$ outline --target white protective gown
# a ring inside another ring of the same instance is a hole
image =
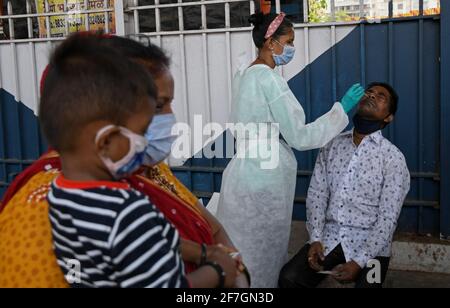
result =
[[[348,124],[348,118],[340,103],[336,103],[330,111],[312,123],[306,124],[304,111],[284,79],[275,71],[265,65],[254,65],[237,73],[233,86],[233,104],[232,121],[236,123],[267,123],[271,125],[279,122],[279,131],[286,142],[277,140],[278,154],[273,151],[271,155],[279,155],[279,161],[275,168],[261,168],[261,162],[270,160],[272,156],[245,158],[234,157],[224,171],[220,197],[216,216],[223,225],[234,243],[241,253],[244,261],[252,277],[252,288],[277,287],[279,272],[287,260],[288,246],[296,184],[297,162],[291,147],[301,151],[323,147],[343,130]],[[249,152],[253,146],[248,139],[255,136],[250,134],[246,137],[237,137],[237,147]],[[259,131],[257,142],[278,136],[262,136]]]

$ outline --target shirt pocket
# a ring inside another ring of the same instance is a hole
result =
[[[340,220],[344,222],[343,226],[344,225],[355,228],[370,229],[374,226],[378,219],[379,215],[379,202],[377,201],[375,202],[369,199],[360,197],[356,197],[349,200],[348,205],[342,213],[346,215],[341,215]]]
[[[361,200],[370,205],[374,205],[375,206],[379,204],[379,200],[381,195],[383,184],[383,178],[381,169],[374,167],[372,169],[366,170],[361,170],[353,179],[353,192],[356,198]],[[374,171],[373,169],[377,169],[379,170]]]

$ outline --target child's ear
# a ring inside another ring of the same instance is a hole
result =
[[[117,127],[112,127],[106,131],[100,136],[96,139],[96,143],[95,146],[96,152],[103,155],[103,156],[107,156],[110,151],[111,143],[112,139],[116,134],[120,133],[120,129]]]

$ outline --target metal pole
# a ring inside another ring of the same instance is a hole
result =
[[[125,36],[125,26],[124,7],[124,1],[122,0],[114,0],[114,11],[116,23],[116,35],[123,36]]]
[[[450,81],[450,1],[441,1],[441,86],[441,99],[440,103],[441,107],[441,143],[440,164],[441,184],[440,188],[441,220],[441,237],[443,238],[450,239],[450,160],[448,158],[450,154],[450,138],[448,138],[448,133],[450,130],[450,121],[448,120],[450,117],[450,86],[449,88]]]

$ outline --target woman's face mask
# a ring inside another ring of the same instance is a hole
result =
[[[170,113],[166,114],[155,115],[150,126],[147,131],[145,136],[148,142],[144,163],[150,165],[155,165],[164,160],[170,155],[172,146],[178,136],[172,135],[172,128],[176,123],[176,119],[174,113]]]
[[[287,44],[283,46],[281,43],[274,39],[272,40],[274,41],[282,47],[283,47],[283,51],[281,55],[279,55],[275,54],[272,50],[272,54],[275,64],[278,66],[285,65],[292,61],[294,57],[296,49],[294,46],[288,45]]]
[[[100,154],[100,158],[111,175],[117,180],[131,175],[138,170],[143,163],[144,162],[145,152],[148,143],[147,139],[143,136],[137,134],[124,127],[119,127],[121,134],[129,139],[129,150],[127,154],[122,158],[118,161],[114,162],[108,157],[101,155]],[[96,138],[96,144],[104,133],[110,129],[116,127],[113,125],[108,125],[98,131]]]

